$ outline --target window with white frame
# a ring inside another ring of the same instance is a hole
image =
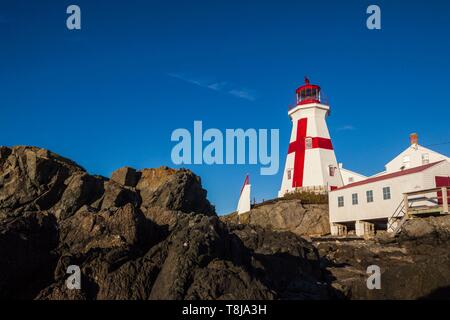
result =
[[[338,199],[338,207],[344,207],[344,198],[343,196],[339,196]]]
[[[359,194],[355,193],[353,194],[352,195],[352,204],[354,205],[358,205],[358,195]]]
[[[404,156],[403,159],[403,168],[405,168],[406,169],[410,167],[410,157],[408,156]]]
[[[429,164],[430,160],[429,159],[429,155],[428,153],[424,153],[423,155],[422,153],[422,163],[423,165],[428,164]]]
[[[367,203],[372,203],[374,201],[373,196],[373,192],[372,190],[368,190],[367,192],[366,190]]]
[[[287,171],[287,179],[290,180],[292,179],[292,170],[290,169],[288,170]]]
[[[391,194],[390,187],[384,187],[383,190],[383,198],[384,200],[388,200],[391,199]]]

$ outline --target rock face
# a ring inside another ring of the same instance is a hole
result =
[[[252,209],[249,213],[245,213],[239,216],[235,213],[227,216],[222,217],[223,221],[227,222],[256,225],[271,229],[277,231],[289,231],[301,236],[317,236],[330,234],[330,230],[328,209],[328,205],[322,204],[303,204],[301,200],[276,200],[258,206]]]
[[[7,217],[0,220],[0,299],[28,299],[32,298],[38,294],[40,289],[50,284],[52,280],[52,270],[56,265],[58,257],[52,251],[58,245],[58,232],[55,217],[44,212],[25,212],[17,217]]]
[[[336,241],[308,242],[298,235],[328,233],[327,209],[322,205],[303,205],[297,200],[286,200],[269,203],[254,209],[249,215],[220,218],[215,215],[214,208],[207,199],[199,178],[189,171],[163,168],[139,170],[124,167],[113,173],[111,180],[89,174],[75,163],[46,150],[32,147],[0,147],[0,299],[309,299],[395,299],[450,298],[450,216],[408,221],[399,238],[379,237],[369,241],[342,242]],[[371,264],[381,267],[381,290],[369,290],[366,285],[366,270]],[[68,266],[78,266],[81,271],[81,290],[71,290],[66,286]]]
[[[279,233],[252,226],[227,225],[216,216],[198,177],[188,170],[175,170],[164,167],[139,171],[125,167],[113,173],[111,181],[102,177],[89,175],[85,170],[71,161],[48,151],[32,147],[0,147],[0,266],[0,298],[20,299],[324,299],[335,297],[339,294],[324,282],[325,274],[321,267],[318,252],[312,245],[292,233]],[[70,290],[66,285],[68,266],[78,266],[81,271],[81,290]]]
[[[441,217],[409,220],[405,225],[399,238],[379,237],[371,241],[339,242],[325,242],[317,244],[323,263],[330,272],[329,280],[335,288],[339,288],[347,298],[354,299],[450,299],[450,215]],[[366,282],[368,276],[366,268],[371,265],[378,265],[381,270],[381,290],[368,290]]]
[[[0,154],[0,215],[5,216],[13,211],[17,213],[26,211],[43,210],[51,208],[60,200],[65,188],[66,180],[73,175],[83,173],[85,170],[71,161],[46,150],[32,147],[15,147],[11,149],[2,146]]]

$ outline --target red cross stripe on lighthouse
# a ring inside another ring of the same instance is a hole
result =
[[[306,138],[311,138],[311,145],[307,149],[322,149],[333,150],[332,143],[330,139],[319,137],[307,137],[307,118],[303,118],[298,121],[297,126],[297,132],[296,141],[289,144],[288,154],[295,153],[294,168],[294,172],[292,184],[294,188],[303,186],[303,181],[305,166]]]

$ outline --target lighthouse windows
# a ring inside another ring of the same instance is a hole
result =
[[[329,174],[331,177],[335,176],[335,173],[336,167],[335,167],[331,165],[329,167]]]
[[[290,168],[287,172],[287,179],[290,180],[292,179],[292,171]]]
[[[305,148],[308,149],[312,149],[312,139],[311,137],[307,137],[306,139],[305,137]]]

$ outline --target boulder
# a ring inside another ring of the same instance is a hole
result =
[[[103,196],[101,200],[101,209],[115,208],[123,206],[129,203],[136,207],[139,207],[141,202],[140,198],[136,191],[132,188],[126,187],[112,180],[111,180],[104,183],[104,192]]]
[[[136,188],[139,192],[142,200],[143,211],[151,207],[157,207],[189,213],[193,212],[208,215],[215,215],[215,209],[207,199],[207,192],[202,188],[201,179],[190,171],[184,169],[176,170],[165,167],[155,169],[145,169],[141,171],[141,176]]]
[[[104,210],[97,212],[91,208],[85,207],[69,218],[60,223],[60,245],[69,249],[64,251],[64,254],[85,253],[93,249],[112,248],[124,246],[135,246],[143,243],[147,236],[145,218],[142,213],[131,204],[124,205],[124,207],[112,210]]]
[[[60,200],[53,208],[55,214],[58,219],[65,219],[71,216],[84,205],[91,205],[101,197],[105,191],[104,190],[104,178],[92,176],[84,172],[77,172],[68,178],[65,182],[66,186]]]
[[[135,187],[139,180],[140,174],[134,169],[130,167],[122,167],[112,173],[111,180],[121,185],[129,187]]]
[[[253,207],[250,212],[239,215],[236,213],[222,217],[222,220],[227,222],[256,225],[278,231],[289,231],[301,236],[317,236],[330,234],[330,227],[329,220],[328,205],[324,204],[303,204],[301,200],[282,200],[280,199],[266,202]]]
[[[431,238],[431,240],[435,239],[448,240],[450,239],[450,214],[445,216],[436,217],[432,217],[417,219],[412,219],[407,221],[403,226],[399,237],[403,240],[409,240]]]
[[[47,210],[56,204],[59,200],[65,189],[65,180],[75,173],[85,172],[83,168],[79,166],[72,161],[59,156],[47,150],[33,147],[14,147],[10,149],[3,147],[1,152],[0,171],[0,212],[11,214],[27,211],[40,210]]]

